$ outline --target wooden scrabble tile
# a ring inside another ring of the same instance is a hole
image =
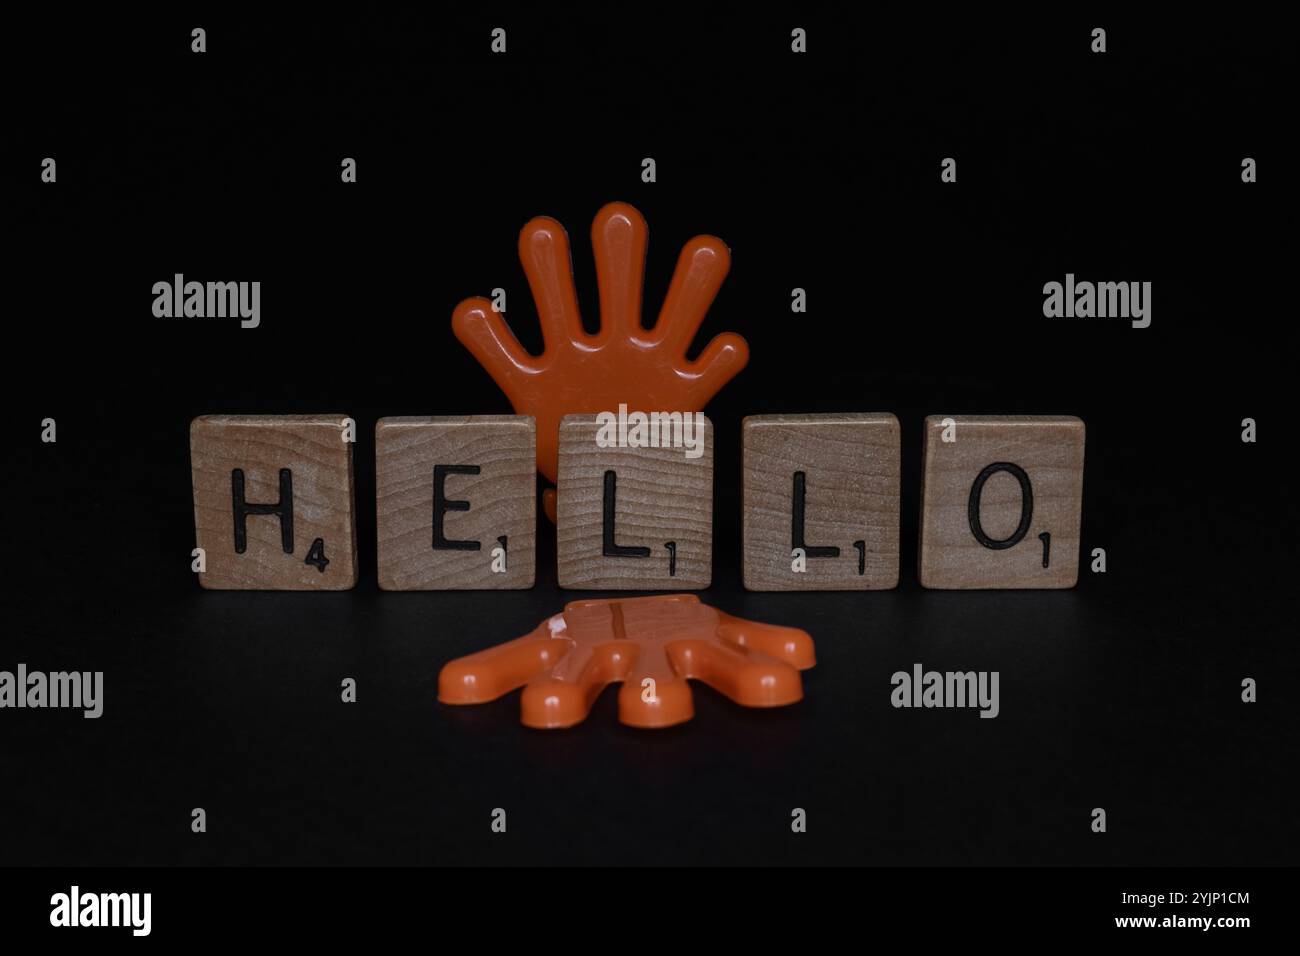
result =
[[[1079,556],[1085,426],[1079,418],[1063,416],[930,416],[925,423],[919,573],[923,587],[949,589],[1013,588],[1069,588],[1077,584]]]
[[[711,421],[699,413],[688,413],[689,427],[670,436],[674,429],[666,424],[653,430],[659,447],[631,447],[650,440],[634,421],[626,433],[626,442],[620,448],[613,428],[599,416],[573,415],[563,417],[559,430],[557,502],[558,581],[561,587],[591,589],[687,589],[708,587],[712,574],[713,432]],[[672,447],[675,434],[680,434],[688,447]]]
[[[392,417],[379,420],[375,430],[379,586],[385,590],[528,589],[535,584],[536,518],[536,424],[532,416],[497,415],[449,417]]]
[[[900,425],[893,414],[844,413],[749,416],[742,423],[743,467],[743,581],[747,589],[764,591],[888,589],[897,586],[899,571],[900,478]]]
[[[205,551],[206,570],[198,574],[202,587],[213,589],[257,590],[340,590],[354,587],[357,577],[352,458],[352,429],[346,415],[266,416],[213,415],[196,418],[191,425],[191,452],[197,546]]]

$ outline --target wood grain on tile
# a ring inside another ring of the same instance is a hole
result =
[[[601,447],[596,440],[601,427],[593,415],[567,415],[560,424],[557,499],[558,578],[561,587],[591,589],[688,589],[708,587],[712,571],[713,427],[707,417],[699,415],[703,431],[700,457],[691,458],[684,447]]]
[[[205,551],[206,570],[198,574],[202,587],[213,589],[256,590],[342,590],[355,586],[357,575],[351,442],[344,440],[347,415],[267,416],[212,415],[196,418],[191,425],[191,453],[197,547]]]
[[[899,567],[900,475],[900,425],[893,414],[839,413],[749,416],[742,423],[743,467],[743,579],[747,589],[767,591],[888,589],[897,586]]]
[[[925,421],[919,567],[922,586],[941,589],[1070,588],[1078,582],[1085,427],[1080,419],[1068,416],[931,416]]]
[[[495,415],[446,417],[392,417],[379,420],[375,430],[379,586],[385,590],[520,589],[534,586],[536,562],[536,425],[532,416]]]

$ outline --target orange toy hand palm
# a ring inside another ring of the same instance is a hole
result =
[[[518,413],[536,417],[538,468],[552,483],[557,479],[558,423],[565,414],[617,411],[621,403],[631,411],[697,411],[748,362],[748,346],[742,337],[731,332],[716,336],[693,362],[685,356],[730,267],[729,249],[717,237],[698,236],[684,246],[657,322],[650,330],[642,326],[642,286],[648,230],[640,212],[625,203],[611,203],[598,212],[591,228],[600,300],[601,328],[594,336],[585,332],[580,318],[567,236],[561,224],[548,217],[533,218],[521,232],[518,251],[537,306],[544,343],[541,356],[528,354],[486,298],[471,298],[459,303],[452,320],[454,333],[500,386]],[[553,492],[548,492],[546,506],[553,519]]]
[[[618,700],[621,723],[644,728],[666,727],[692,719],[693,705],[688,679],[698,679],[746,707],[775,707],[802,699],[801,671],[815,664],[813,640],[802,630],[738,619],[701,603],[694,595],[675,595],[572,602],[526,636],[447,663],[439,675],[439,701],[450,704],[470,704],[490,701],[524,685],[520,719],[531,728],[566,728],[584,720],[602,690],[610,683],[622,682]]]

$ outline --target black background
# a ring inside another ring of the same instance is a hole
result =
[[[12,200],[8,280],[3,669],[105,671],[105,716],[26,710],[2,714],[4,864],[480,863],[1267,864],[1296,862],[1293,585],[1293,395],[1292,204],[1281,140],[1294,112],[1282,89],[1292,41],[1277,25],[1087,16],[882,19],[855,14],[653,8],[619,19],[551,10],[340,18],[310,13],[282,22],[193,11],[134,21],[73,18],[14,24],[8,70],[16,123],[3,157]],[[455,711],[435,703],[437,670],[449,659],[522,634],[577,594],[555,587],[554,530],[542,524],[537,588],[511,593],[380,593],[375,585],[373,423],[379,416],[509,412],[508,402],[450,333],[450,313],[460,298],[506,288],[510,323],[527,348],[541,343],[514,242],[529,217],[547,213],[567,225],[586,322],[596,321],[590,218],[614,198],[637,205],[650,225],[645,307],[652,322],[682,243],[701,232],[724,238],[734,265],[696,344],[729,329],[749,339],[751,364],[708,408],[717,430],[714,585],[701,597],[732,613],[809,629],[819,651],[798,706],[752,713],[700,686],[694,722],[656,734],[620,727],[611,691],[578,729],[546,734],[519,727],[517,697]],[[1088,425],[1082,552],[1105,547],[1110,570],[1059,592],[924,592],[915,577],[921,418],[961,413],[1079,414]],[[193,532],[187,427],[198,413],[338,412],[355,417],[360,585],[339,594],[201,592],[189,569]],[[903,564],[897,591],[860,594],[748,594],[739,586],[739,421],[746,413],[891,410],[903,423]],[[1001,715],[891,709],[889,676],[913,665],[1001,671]],[[153,318],[151,285],[178,272],[197,279],[262,281],[262,324]],[[1042,317],[1042,285],[1070,272],[1085,280],[1152,281],[1152,325]],[[809,53],[790,54],[791,27],[809,29]],[[508,29],[508,54],[489,53],[489,30]],[[191,27],[208,29],[208,53],[189,53]],[[39,183],[42,157],[58,159],[58,184]],[[342,157],[358,159],[358,184],[339,183]],[[1089,53],[1092,27],[1108,28],[1108,53]],[[939,182],[942,157],[958,159],[958,184]],[[342,678],[358,679],[358,704],[339,703]],[[794,286],[808,289],[808,315],[790,314]],[[1242,157],[1258,160],[1260,183],[1241,183]],[[58,444],[38,441],[44,417],[58,419]],[[492,808],[508,810],[508,834],[489,832]],[[190,833],[191,808],[207,809],[208,833]],[[808,833],[790,833],[791,808],[807,809]],[[1259,681],[1259,703],[1240,702],[1242,678]],[[1245,416],[1259,421],[1259,443],[1239,441]],[[1107,809],[1108,833],[1091,833],[1090,811]],[[644,156],[657,159],[658,183],[640,182]]]

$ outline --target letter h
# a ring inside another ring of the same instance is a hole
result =
[[[273,504],[259,503],[248,503],[245,498],[245,478],[243,470],[237,468],[232,471],[232,507],[234,519],[234,544],[236,553],[243,554],[247,548],[246,520],[248,515],[274,515],[279,518],[283,552],[290,554],[294,552],[292,474],[290,468],[279,469],[279,500]]]

